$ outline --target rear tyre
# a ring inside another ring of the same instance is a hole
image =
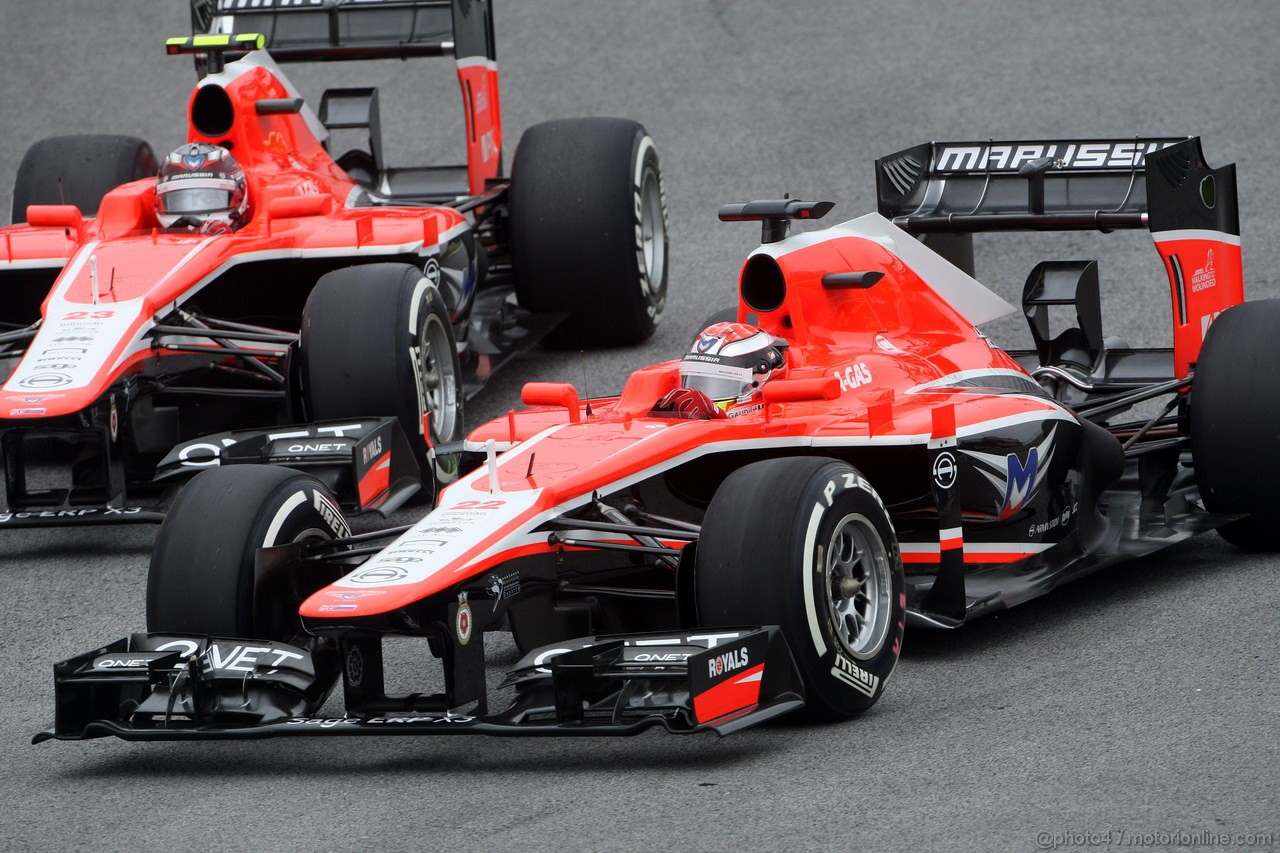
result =
[[[707,510],[697,547],[695,581],[698,618],[701,626],[778,625],[786,639],[806,685],[806,707],[799,715],[812,720],[833,721],[863,712],[877,701],[899,657],[905,622],[905,598],[902,565],[895,532],[877,494],[855,468],[839,460],[818,458],[782,458],[747,465],[730,475],[718,489]]]
[[[95,216],[103,196],[112,189],[130,181],[156,176],[158,165],[154,152],[147,142],[133,137],[113,135],[69,135],[49,138],[36,142],[28,149],[19,166],[14,185],[12,223],[26,222],[26,206],[33,204],[73,204],[86,216]]]
[[[1231,544],[1250,550],[1280,551],[1280,537],[1274,529],[1274,518],[1280,506],[1275,476],[1280,472],[1280,386],[1269,379],[1280,360],[1280,339],[1275,334],[1280,325],[1280,300],[1265,300],[1235,305],[1212,321],[1197,363],[1190,401],[1190,434],[1196,477],[1206,509],[1219,513],[1247,513],[1251,516],[1219,528],[1219,534]]]
[[[147,625],[150,632],[271,640],[306,646],[309,642],[296,611],[303,600],[333,578],[317,576],[259,580],[254,566],[258,548],[298,542],[325,540],[349,535],[347,524],[331,491],[314,478],[289,469],[264,466],[239,465],[209,469],[194,477],[178,495],[162,525],[152,553],[147,585]]]
[[[658,157],[651,138],[640,124],[629,120],[597,117],[551,121],[529,128],[522,137],[513,160],[510,199],[511,252],[518,300],[524,308],[537,312],[567,312],[570,316],[544,340],[552,346],[614,346],[640,343],[652,335],[665,307],[667,286],[667,217]]]
[[[383,416],[397,418],[422,468],[424,485],[445,484],[457,478],[457,455],[445,455],[430,461],[422,428],[423,413],[429,412],[432,444],[460,441],[463,436],[463,393],[460,367],[448,312],[439,292],[418,268],[404,264],[380,263],[345,268],[323,275],[310,295],[303,312],[301,342],[303,396],[312,419],[319,420]]]

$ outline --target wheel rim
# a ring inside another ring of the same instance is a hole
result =
[[[643,277],[647,296],[654,302],[658,299],[665,261],[666,246],[665,241],[665,220],[660,185],[656,172],[652,169],[646,169],[641,190],[640,221],[641,230],[640,241],[644,266]]]
[[[890,598],[892,592],[889,556],[882,539],[870,519],[860,514],[847,515],[836,525],[827,548],[825,593],[828,615],[836,637],[847,653],[858,659],[872,658],[880,651],[888,634],[891,611]]]
[[[431,430],[433,441],[452,441],[458,422],[457,390],[458,378],[454,370],[454,361],[448,334],[439,316],[432,312],[428,312],[420,336],[419,361],[418,366],[425,410],[431,413]]]

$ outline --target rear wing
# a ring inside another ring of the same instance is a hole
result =
[[[972,233],[1017,230],[1081,230],[1148,229],[1165,264],[1171,287],[1176,367],[1179,377],[1191,368],[1212,318],[1244,299],[1235,164],[1213,169],[1206,164],[1198,137],[1135,138],[1124,140],[1082,140],[951,142],[927,142],[876,161],[878,211],[971,275],[974,271]]]
[[[492,17],[490,0],[191,0],[192,25],[194,34],[260,33],[266,37],[266,48],[277,62],[297,62],[358,60],[452,55],[458,58],[495,59]],[[227,59],[237,58],[233,52]]]
[[[1153,231],[1203,227],[1238,235],[1234,164],[1213,170],[1205,164],[1198,136],[1120,140],[985,142],[930,142],[876,160],[878,211],[911,233],[966,233],[1001,230],[1110,230],[1120,228],[1148,228]],[[1212,188],[1206,198],[1200,198],[1202,186]]]

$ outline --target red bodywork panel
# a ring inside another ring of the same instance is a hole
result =
[[[485,192],[486,181],[498,178],[501,168],[502,132],[498,74],[494,61],[479,57],[458,60],[458,77],[463,96],[467,135],[469,192],[475,196]]]
[[[1210,323],[1224,310],[1244,301],[1242,259],[1239,238],[1223,232],[1182,230],[1163,232],[1153,236],[1169,277],[1172,301],[1175,368],[1177,377],[1186,376],[1197,359]]]

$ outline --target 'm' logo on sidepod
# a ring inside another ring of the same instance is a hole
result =
[[[1036,492],[1050,466],[1054,449],[1055,426],[1040,444],[1027,450],[1023,460],[1014,452],[1004,456],[967,450],[961,451],[991,471],[978,466],[977,470],[1004,496],[997,516],[1002,520],[1009,518],[1020,510]]]

